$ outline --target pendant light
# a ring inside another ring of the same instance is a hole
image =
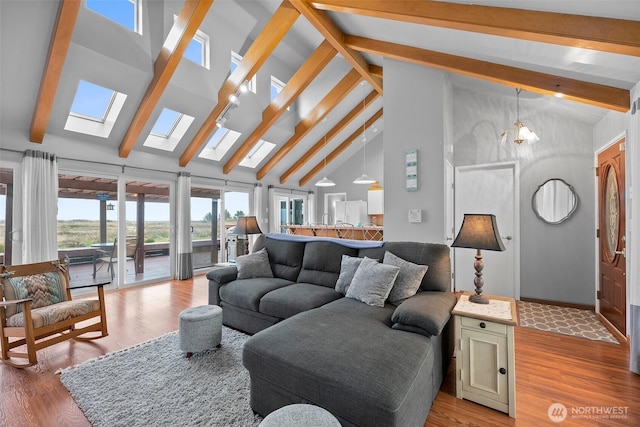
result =
[[[520,88],[516,88],[517,102],[517,116],[515,124],[515,128],[510,128],[501,133],[501,144],[505,143],[508,136],[510,130],[514,131],[515,135],[514,143],[521,144],[526,141],[529,144],[533,144],[539,141],[540,139],[537,135],[520,121],[519,116],[519,96],[522,89]]]
[[[355,184],[360,184],[367,185],[372,184],[377,181],[367,176],[366,171],[366,141],[367,143],[366,134],[366,122],[363,116],[363,130],[362,136],[363,146],[363,171],[362,175],[356,178],[353,182]],[[366,93],[363,80],[361,84],[363,88],[363,93],[365,96],[363,99],[363,115],[366,110]]]
[[[315,186],[320,187],[331,187],[337,185],[333,181],[327,178],[326,174],[327,156],[325,156],[324,159],[324,168],[323,166],[324,177],[320,180],[315,183]],[[325,118],[323,119],[324,127],[324,148],[326,148],[327,142],[327,138],[326,125],[327,119]]]

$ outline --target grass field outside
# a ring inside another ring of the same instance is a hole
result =
[[[93,244],[100,243],[100,226],[99,221],[83,220],[73,220],[69,221],[58,221],[58,249],[68,249],[89,247]],[[170,226],[168,221],[145,221],[144,243],[161,243],[170,241]],[[193,230],[192,235],[192,240],[205,240],[211,238],[211,221],[192,221]],[[112,242],[117,236],[117,221],[107,221],[107,242]],[[126,236],[136,236],[136,221],[127,221],[126,226]],[[4,221],[0,221],[0,236],[4,236],[6,227]],[[4,237],[0,242],[0,253],[4,253]],[[235,224],[236,220],[231,220],[226,223],[227,228]]]

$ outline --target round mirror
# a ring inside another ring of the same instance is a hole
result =
[[[578,197],[573,187],[561,179],[551,179],[540,185],[533,195],[532,200],[532,207],[537,216],[543,221],[549,224],[559,224],[570,218],[577,208],[578,204]]]

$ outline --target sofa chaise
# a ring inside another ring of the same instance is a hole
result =
[[[222,306],[224,325],[253,334],[246,343],[243,352],[243,364],[251,374],[251,409],[263,416],[287,404],[310,403],[326,408],[345,426],[422,426],[443,380],[453,352],[453,333],[451,313],[457,299],[450,290],[450,266],[449,249],[446,245],[412,242],[362,242],[333,239],[302,238],[276,234],[259,236],[249,257],[262,258],[261,267],[256,267],[239,258],[239,265],[214,269],[207,274],[209,281],[209,303]],[[389,291],[376,289],[380,277],[397,272],[394,279],[398,283],[417,271],[422,271],[416,290],[398,296],[395,286]],[[348,268],[352,263],[361,263],[355,273]]]

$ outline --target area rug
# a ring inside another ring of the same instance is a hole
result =
[[[61,371],[60,379],[93,427],[136,426],[230,426],[245,427],[258,425],[262,419],[253,413],[249,404],[249,375],[241,362],[242,348],[248,336],[223,326],[222,343],[220,348],[201,353],[196,353],[188,360],[179,349],[178,332],[172,332],[148,342],[94,359]]]
[[[618,344],[618,341],[598,319],[592,311],[588,310],[550,305],[531,302],[518,301],[518,309],[520,317],[520,326],[534,328],[540,330],[547,331],[584,338]]]

